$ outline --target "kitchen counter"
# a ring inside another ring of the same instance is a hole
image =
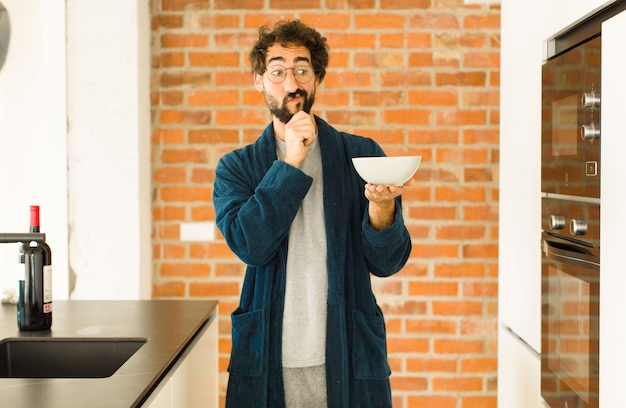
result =
[[[140,407],[165,377],[194,338],[210,324],[216,324],[217,301],[175,300],[144,300],[139,301],[54,301],[53,306],[53,320],[52,329],[48,331],[19,332],[16,322],[16,306],[3,304],[0,313],[0,341],[9,338],[32,337],[146,338],[146,343],[135,353],[109,378],[0,378],[0,406],[15,408],[57,408]]]

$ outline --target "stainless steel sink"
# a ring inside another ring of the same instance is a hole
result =
[[[144,338],[47,338],[25,337],[23,338],[7,338],[0,341],[0,378],[102,378],[111,376],[148,340]]]

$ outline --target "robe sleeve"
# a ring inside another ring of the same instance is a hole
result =
[[[395,216],[393,224],[376,232],[369,223],[369,213],[367,207],[365,210],[362,225],[362,238],[363,252],[370,270],[375,276],[384,277],[393,275],[401,269],[406,263],[410,255],[412,247],[410,235],[404,224],[401,207],[401,201],[398,197],[396,201]]]
[[[250,174],[253,170],[235,155],[224,157],[217,166],[214,187],[213,200],[216,211],[216,223],[232,251],[245,263],[252,266],[260,266],[269,262],[277,252],[282,241],[287,237],[290,226],[297,213],[301,203],[312,184],[313,179],[298,169],[278,160],[274,161],[268,171],[263,175]]]

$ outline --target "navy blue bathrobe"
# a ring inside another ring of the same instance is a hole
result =
[[[301,171],[277,159],[274,129],[270,124],[259,139],[252,144],[225,155],[217,165],[213,199],[216,212],[216,222],[230,248],[247,266],[239,305],[232,315],[232,346],[226,404],[227,408],[280,408],[285,406],[281,360],[282,319],[283,315],[288,234],[292,222],[312,182],[312,178]],[[351,158],[361,156],[383,156],[383,151],[373,140],[337,131],[317,116],[319,146],[321,150],[324,182],[324,214],[327,237],[328,269],[328,307],[326,347],[328,408],[391,408],[390,371],[387,358],[385,321],[371,289],[370,273],[384,278],[402,269],[410,254],[411,240],[403,221],[400,196],[396,201],[396,211],[394,224],[377,232],[370,227],[364,188],[365,183],[354,170]]]

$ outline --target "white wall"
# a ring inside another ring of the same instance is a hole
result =
[[[622,375],[626,362],[626,353],[624,353],[624,341],[626,337],[626,320],[623,315],[626,308],[626,267],[624,261],[624,233],[626,229],[626,170],[624,156],[626,149],[626,118],[624,106],[624,95],[626,95],[626,50],[623,45],[626,34],[626,10],[604,23],[602,29],[602,135],[601,154],[602,160],[601,197],[601,233],[600,334],[600,408],[607,408],[624,406],[624,383]]]
[[[53,251],[54,298],[59,299],[125,299],[148,298],[151,292],[150,213],[150,103],[149,96],[150,24],[148,2],[143,0],[2,0],[11,16],[13,30],[8,59],[0,74],[0,232],[24,232],[28,227],[28,205],[41,205],[42,228]],[[3,288],[13,286],[16,267],[16,248],[4,244],[0,256],[0,277]]]
[[[2,0],[9,14],[12,29],[8,55],[0,74],[0,232],[24,232],[29,230],[29,205],[36,204],[41,206],[41,226],[53,251],[53,297],[58,298],[68,298],[68,261],[66,139],[65,80],[65,0]],[[0,283],[3,289],[14,289],[16,285],[17,261],[17,244],[0,244]]]
[[[150,137],[150,101],[149,97],[150,23],[148,2],[139,0],[67,0],[68,96],[68,181],[70,244],[70,292],[73,299],[148,298],[151,293],[151,266]]]
[[[499,282],[499,320],[512,329],[536,350],[540,352],[541,274],[540,232],[541,204],[540,194],[541,184],[540,152],[541,148],[541,33],[537,30],[527,30],[526,24],[537,16],[543,0],[505,0],[502,5],[501,90],[500,157]]]

